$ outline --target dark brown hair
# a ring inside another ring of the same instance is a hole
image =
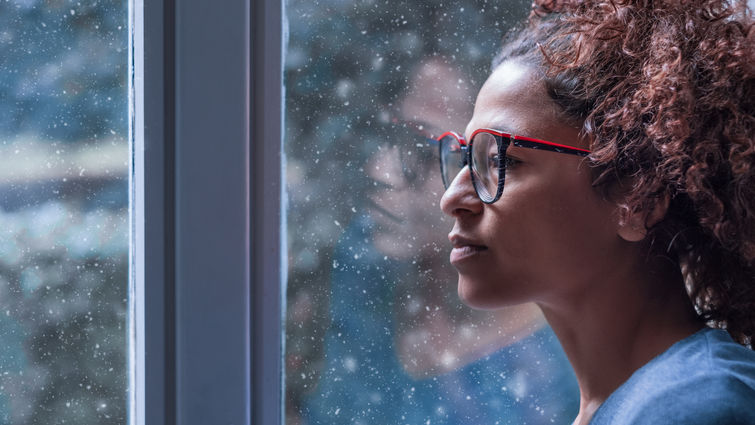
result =
[[[583,123],[583,132],[591,142],[595,186],[604,188],[620,182],[627,199],[622,206],[633,212],[651,208],[660,197],[671,198],[667,216],[648,233],[653,248],[676,260],[685,276],[688,292],[699,314],[712,325],[727,329],[735,340],[752,348],[755,325],[755,32],[747,3],[716,0],[655,0],[577,1],[535,0],[529,26],[516,32],[505,44],[493,65],[518,57],[540,68],[550,97],[562,108],[565,118]]]

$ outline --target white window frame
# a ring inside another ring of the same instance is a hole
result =
[[[217,3],[195,0],[132,0],[130,53],[133,75],[129,83],[132,113],[131,220],[130,360],[131,367],[130,424],[279,424],[283,422],[282,322],[285,291],[285,220],[282,190],[282,138],[283,112],[282,63],[285,34],[283,3],[279,0],[249,0]]]

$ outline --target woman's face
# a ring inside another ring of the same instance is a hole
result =
[[[438,199],[443,190],[437,159],[430,164],[421,164],[425,168],[415,171],[419,176],[411,182],[404,174],[399,148],[417,155],[418,150],[407,143],[407,147],[393,146],[382,146],[371,158],[367,166],[368,175],[381,186],[370,197],[372,208],[372,218],[376,225],[373,234],[373,238],[376,248],[382,253],[392,258],[402,260],[428,258],[437,258],[437,254],[445,244],[442,238],[443,229],[447,229],[448,223],[438,211]]]
[[[511,146],[506,152],[519,162],[507,169],[504,190],[499,200],[492,204],[483,204],[475,194],[467,167],[458,174],[441,199],[441,210],[455,220],[449,238],[452,243],[451,262],[459,274],[458,292],[462,300],[473,307],[493,308],[530,301],[546,304],[564,297],[578,297],[592,286],[610,277],[610,259],[621,254],[622,242],[616,231],[616,205],[605,200],[592,188],[588,160],[576,156]],[[490,128],[581,148],[588,148],[587,142],[579,137],[579,129],[559,116],[557,107],[548,97],[544,85],[530,66],[510,60],[498,67],[479,92],[473,116],[466,129],[467,138],[475,129]]]
[[[443,189],[437,157],[430,152],[423,152],[427,147],[416,147],[417,142],[424,142],[424,138],[412,138],[410,129],[404,128],[405,135],[398,145],[381,146],[367,164],[367,173],[376,183],[376,190],[371,195],[373,218],[377,225],[373,237],[376,246],[381,253],[400,260],[416,259],[437,261],[438,254],[445,245],[444,232],[449,223],[438,210],[438,200]],[[473,89],[462,80],[464,76],[456,69],[435,58],[424,62],[414,70],[405,95],[398,103],[398,119],[422,126],[427,135],[438,135],[446,131],[449,125],[458,127],[465,124],[464,117],[468,117],[472,109]],[[411,156],[423,158],[412,163],[421,167],[412,170],[416,176],[413,180],[407,179],[403,170],[402,153],[405,160]]]

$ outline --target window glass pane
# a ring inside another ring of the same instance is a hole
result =
[[[461,303],[456,293],[456,271],[447,263],[450,246],[447,236],[452,224],[438,209],[443,189],[436,150],[426,140],[450,129],[462,133],[471,115],[475,96],[490,71],[489,65],[505,31],[528,15],[528,1],[492,2],[481,0],[446,2],[389,1],[291,0],[286,4],[291,33],[285,65],[286,91],[286,175],[289,200],[288,221],[289,271],[286,331],[286,423],[291,424],[511,424],[570,423],[578,411],[578,393],[573,373],[557,341],[534,306],[526,305],[493,312],[474,311]]]
[[[0,225],[0,423],[50,424],[57,423],[83,424],[126,423],[127,415],[128,375],[127,368],[128,212],[128,165],[129,161],[127,89],[128,57],[128,3],[124,0],[73,1],[65,0],[1,0],[0,6]]]

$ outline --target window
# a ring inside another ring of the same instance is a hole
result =
[[[456,273],[448,263],[450,221],[441,214],[438,204],[444,189],[431,139],[449,130],[463,132],[472,111],[475,96],[488,74],[491,61],[505,31],[527,16],[529,2],[495,2],[472,0],[458,2],[290,0],[287,7],[291,34],[285,64],[286,98],[286,134],[285,138],[289,268],[286,326],[286,424],[402,424],[561,423],[574,419],[579,402],[575,378],[556,338],[532,305],[514,307],[493,313],[474,312],[460,302],[456,294]]]
[[[416,423],[478,423],[493,415],[512,422],[535,415],[549,421],[562,415],[553,403],[564,393],[532,390],[563,385],[559,353],[540,348],[553,342],[547,335],[528,344],[518,344],[545,328],[524,309],[504,318],[471,312],[454,297],[452,270],[444,263],[445,237],[449,224],[436,209],[442,188],[426,138],[443,130],[462,130],[502,33],[524,14],[525,3],[378,1],[288,1],[260,0],[213,6],[206,2],[122,0],[96,2],[17,0],[0,2],[1,106],[2,153],[0,215],[4,234],[0,241],[0,332],[7,350],[0,354],[0,422],[180,424],[231,423]],[[519,359],[493,374],[476,362],[496,356]],[[284,76],[286,136],[283,142]]]
[[[242,2],[216,9],[203,2],[142,1],[96,2],[0,1],[1,91],[3,171],[0,219],[3,223],[0,302],[3,306],[0,325],[4,348],[0,358],[0,423],[123,423],[144,424],[279,423],[280,331],[280,172],[281,108],[266,109],[281,102],[282,4],[276,1]],[[249,207],[272,201],[264,215]],[[267,138],[274,143],[250,144],[250,138]]]
[[[227,2],[221,7],[198,1],[134,1],[134,240],[133,421],[140,424],[281,423],[416,423],[469,423],[496,413],[501,423],[544,422],[572,416],[552,407],[574,396],[574,390],[550,391],[570,385],[559,365],[565,363],[550,339],[518,344],[544,329],[525,314],[513,316],[522,334],[500,327],[510,343],[502,347],[493,317],[468,311],[455,300],[449,269],[439,263],[445,248],[436,238],[448,227],[432,204],[442,189],[431,165],[421,173],[424,136],[442,130],[461,130],[502,33],[525,13],[526,2],[369,0],[290,0],[286,5],[274,0]],[[496,372],[467,366],[495,354],[519,360]],[[282,150],[282,73],[285,59],[286,139]],[[281,373],[285,365],[286,391],[282,391]]]

